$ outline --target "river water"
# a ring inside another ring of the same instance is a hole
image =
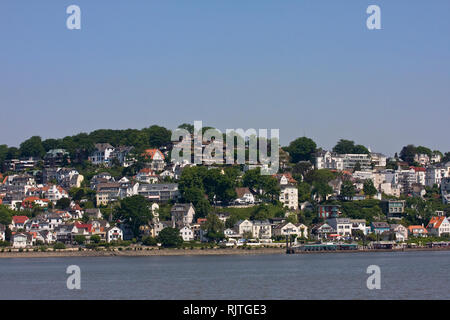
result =
[[[364,253],[334,253],[294,255],[204,256],[105,257],[0,259],[0,299],[189,299],[198,300],[212,299],[216,300],[227,299],[251,300],[256,299],[450,299],[450,251],[430,252]],[[69,290],[66,283],[69,276],[65,271],[69,265],[76,265],[80,267],[81,290]],[[367,286],[368,273],[367,268],[371,265],[379,266],[381,273],[381,289],[369,290]]]

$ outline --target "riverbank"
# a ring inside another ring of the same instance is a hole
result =
[[[138,250],[90,250],[78,251],[64,250],[52,251],[6,252],[0,252],[0,259],[5,258],[40,258],[63,257],[136,257],[159,256],[197,256],[226,255],[263,255],[286,254],[286,248],[254,248],[248,249],[235,248],[183,249],[160,249]],[[313,254],[336,253],[364,253],[387,252],[405,252],[428,251],[450,251],[450,247],[442,248],[416,248],[394,249],[366,249],[352,250],[318,251],[298,251],[291,254]]]
[[[328,250],[306,251],[296,251],[290,254],[296,254],[300,255],[305,254],[321,254],[327,253],[325,254],[332,253],[364,253],[387,252],[406,252],[429,251],[450,251],[450,247],[445,247],[439,248],[437,247],[433,248],[423,247],[420,247],[416,248],[393,249],[369,249],[347,250]]]
[[[0,258],[35,258],[58,257],[111,257],[115,256],[124,257],[165,256],[183,256],[206,255],[250,255],[273,254],[286,254],[286,248],[253,248],[249,249],[231,248],[222,249],[216,248],[218,249],[170,249],[130,250],[96,250],[74,251],[65,250],[51,251],[7,252],[0,252]]]

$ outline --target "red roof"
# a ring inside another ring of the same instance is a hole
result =
[[[148,168],[144,168],[139,171],[141,173],[147,174],[154,175],[154,173],[152,169]]]
[[[153,159],[156,153],[159,153],[163,160],[164,159],[165,159],[164,155],[160,150],[156,149],[146,149],[143,154],[144,157]]]
[[[425,233],[428,233],[426,229],[422,226],[418,225],[412,225],[408,227],[409,232],[413,233],[414,230],[421,230]]]
[[[13,216],[12,219],[15,225],[16,224],[23,224],[28,220],[30,219],[26,216]]]
[[[440,217],[432,217],[428,225],[427,224],[427,229],[430,228],[438,229],[441,225],[443,221],[444,221],[446,217],[442,216]]]
[[[87,229],[88,232],[91,232],[92,228],[92,224],[82,224],[77,222],[76,224],[75,222],[75,226],[80,229]]]
[[[410,167],[410,168],[415,170],[415,172],[426,172],[426,168],[420,167]]]

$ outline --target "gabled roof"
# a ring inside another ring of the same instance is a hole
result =
[[[386,228],[390,229],[390,225],[386,222],[372,222],[372,226],[375,228]]]
[[[164,154],[158,149],[146,149],[143,154],[144,157],[149,158],[153,160],[154,157],[158,152],[164,161],[165,157]]]
[[[413,230],[422,229],[424,233],[428,233],[428,232],[423,226],[419,225],[412,225],[408,227],[409,232],[411,232],[412,234]]]
[[[441,225],[446,219],[446,217],[442,216],[440,217],[432,217],[426,228],[429,229],[438,229]]]
[[[12,219],[15,225],[16,224],[22,224],[26,222],[26,221],[30,219],[26,216],[13,216]]]
[[[239,188],[235,188],[235,191],[237,195],[237,198],[241,198],[246,194],[252,194],[249,189],[250,188],[245,187],[241,187]]]

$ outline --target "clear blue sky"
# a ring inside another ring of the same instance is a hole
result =
[[[189,1],[107,0],[44,0],[40,1],[2,0],[0,4],[0,101],[1,111],[0,144],[16,145],[32,135],[56,138],[102,128],[144,128],[156,123],[172,129],[183,123],[201,119],[204,124],[222,129],[231,128],[279,128],[282,145],[302,135],[313,138],[320,147],[331,148],[339,138],[351,139],[376,151],[392,154],[410,143],[450,152],[449,126],[450,110],[450,0],[398,0],[392,1],[366,0],[193,0]],[[66,7],[72,4],[80,5],[82,12],[82,30],[72,32],[66,28]],[[382,12],[382,30],[369,31],[366,27],[366,9],[370,3],[380,5]]]

